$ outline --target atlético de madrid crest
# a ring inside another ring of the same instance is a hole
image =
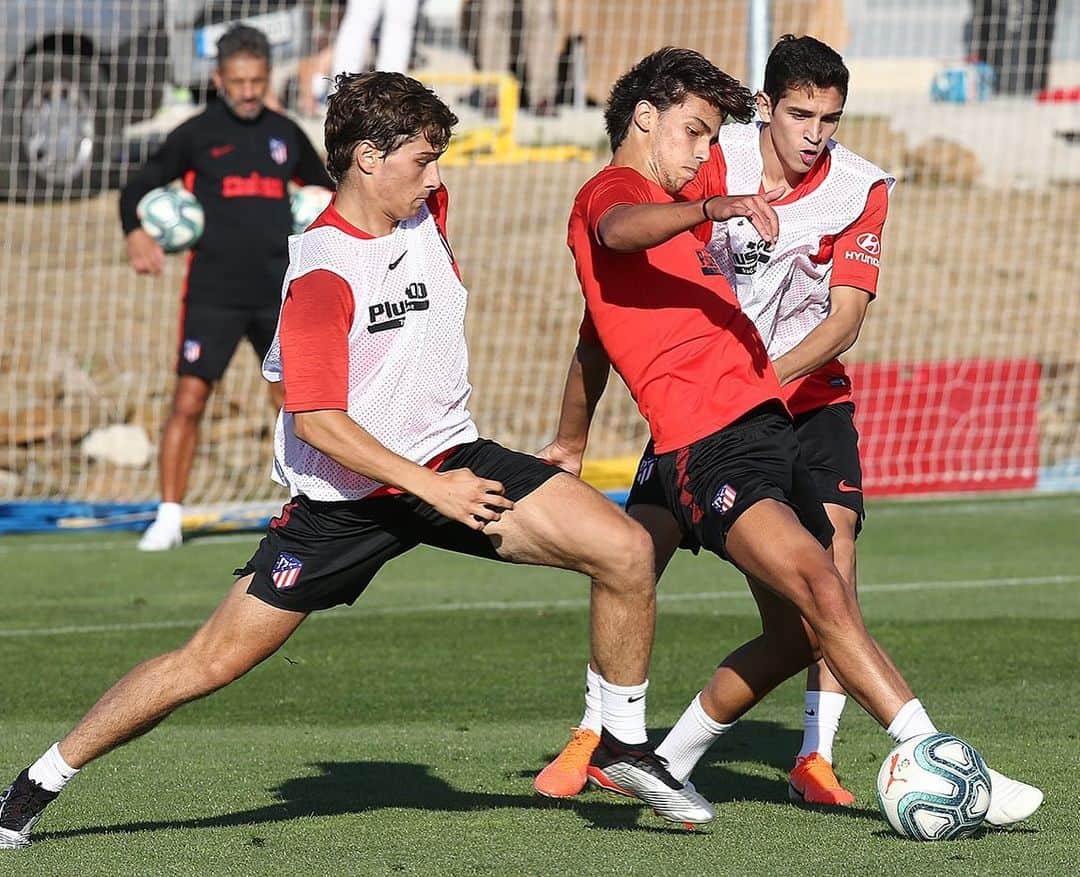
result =
[[[288,159],[288,152],[286,143],[282,140],[278,138],[271,137],[269,140],[269,149],[271,158],[279,165],[285,164]]]

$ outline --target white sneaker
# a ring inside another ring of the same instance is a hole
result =
[[[1026,819],[1038,809],[1044,798],[1043,792],[1034,786],[1008,778],[992,769],[987,768],[991,781],[991,789],[990,806],[984,818],[985,822],[998,827],[1008,826]]]
[[[163,551],[172,549],[180,546],[182,542],[182,531],[179,523],[171,523],[165,522],[157,518],[143,534],[137,545],[139,551]]]
[[[606,781],[604,788],[613,785],[618,792],[636,797],[651,807],[657,815],[668,821],[682,824],[689,828],[712,821],[715,815],[712,805],[698,793],[691,782],[679,783],[667,770],[666,763],[647,746],[633,747],[616,740],[605,730],[592,756],[590,773],[601,774]]]

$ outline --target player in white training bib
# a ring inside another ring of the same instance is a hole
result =
[[[445,237],[447,198],[437,166],[457,119],[443,102],[419,82],[399,73],[340,75],[326,117],[327,166],[339,184],[335,200],[307,232],[292,239],[276,337],[263,365],[267,376],[284,384],[284,406],[276,429],[274,476],[292,495],[214,614],[185,646],[141,664],[119,681],[66,736],[20,774],[0,797],[0,850],[26,846],[45,807],[83,766],[153,727],[177,708],[227,685],[276,651],[311,612],[356,600],[384,563],[422,543],[495,560],[562,567],[585,573],[592,579],[592,651],[603,675],[604,723],[617,743],[615,757],[631,789],[644,795],[660,775],[678,787],[652,752],[644,753],[646,676],[653,632],[655,588],[651,542],[645,530],[578,478],[537,458],[479,438],[467,408],[469,393],[464,323],[467,296]],[[684,819],[688,795],[652,805],[668,819]]]
[[[833,140],[847,96],[848,72],[839,54],[813,37],[788,36],[778,42],[767,61],[764,88],[757,96],[760,123],[725,126],[697,178],[681,194],[686,198],[701,198],[767,191],[780,193],[771,203],[780,227],[777,241],[768,248],[747,220],[733,219],[703,227],[701,236],[763,338],[794,421],[802,453],[835,531],[832,550],[839,573],[854,587],[856,570],[854,544],[864,515],[861,474],[849,379],[837,357],[854,343],[877,286],[882,234],[893,177]],[[855,797],[840,785],[832,768],[832,744],[846,699],[843,690],[821,660],[807,672],[803,744],[789,777],[792,801],[826,805],[849,805]]]

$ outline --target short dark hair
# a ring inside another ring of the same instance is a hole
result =
[[[636,105],[642,100],[646,100],[662,112],[685,101],[688,96],[695,96],[713,105],[725,116],[746,123],[754,117],[753,94],[732,77],[723,72],[697,51],[683,48],[665,47],[647,56],[616,81],[609,96],[604,118],[612,150],[616,150],[626,137]]]
[[[787,91],[836,88],[845,102],[848,92],[849,72],[840,54],[826,44],[811,36],[796,37],[789,33],[780,38],[768,57],[765,70],[763,90],[775,108]]]
[[[341,182],[351,166],[356,146],[363,141],[370,141],[385,156],[419,135],[425,135],[435,149],[441,151],[447,147],[458,118],[441,99],[417,80],[400,73],[375,71],[356,74],[339,74],[335,80],[335,90],[328,99],[325,123],[325,145],[327,149],[327,169],[336,182]]]
[[[226,31],[217,41],[217,64],[219,68],[230,58],[239,55],[248,55],[265,60],[270,64],[271,56],[270,44],[266,35],[259,29],[247,25],[237,24]]]

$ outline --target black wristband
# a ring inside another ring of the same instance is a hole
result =
[[[711,220],[707,212],[707,205],[709,201],[718,196],[712,196],[705,198],[702,204],[702,211],[705,221],[711,221]]]

